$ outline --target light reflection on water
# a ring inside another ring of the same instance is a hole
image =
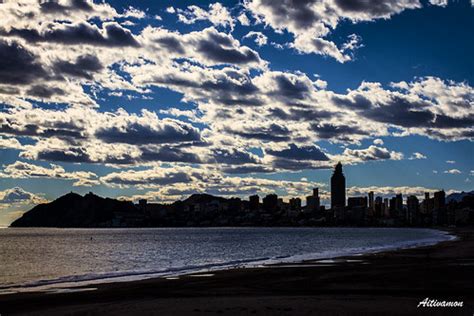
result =
[[[181,273],[238,266],[285,261],[290,262],[315,258],[329,258],[342,255],[429,244],[450,238],[443,232],[427,229],[387,228],[161,228],[139,229],[90,229],[11,228],[0,230],[0,292],[5,292],[13,286],[58,284],[84,281],[103,280],[110,277],[140,278],[157,275],[176,275]]]

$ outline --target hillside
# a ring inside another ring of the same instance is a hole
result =
[[[71,192],[49,203],[37,205],[11,224],[11,227],[98,227],[103,226],[114,218],[114,213],[121,212],[127,214],[138,214],[138,209],[130,202],[120,201],[113,199],[100,197],[91,193],[89,193],[84,196]]]

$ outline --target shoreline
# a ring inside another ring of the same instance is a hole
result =
[[[53,294],[41,293],[23,293],[0,296],[0,313],[7,315],[14,314],[40,314],[57,315],[79,313],[115,315],[144,314],[181,315],[213,313],[232,315],[262,313],[290,313],[350,314],[354,313],[375,314],[385,313],[390,315],[427,313],[436,314],[472,315],[474,307],[474,229],[470,228],[444,230],[456,235],[459,239],[440,242],[435,245],[354,256],[344,256],[328,260],[320,259],[288,264],[277,264],[269,267],[245,268],[189,274],[177,277],[148,279],[128,282],[104,283],[91,287],[78,288],[78,292]],[[427,297],[433,299],[463,301],[463,308],[437,309],[416,309],[417,303]]]
[[[66,276],[55,279],[50,279],[38,280],[10,286],[0,286],[0,296],[21,294],[24,293],[39,293],[48,294],[64,292],[74,292],[84,288],[90,289],[96,286],[101,286],[105,284],[118,283],[126,283],[157,279],[182,277],[195,274],[210,273],[240,269],[270,268],[285,265],[299,265],[314,261],[337,260],[344,258],[362,256],[417,248],[434,246],[440,243],[452,241],[459,238],[447,228],[421,228],[411,227],[407,229],[421,229],[434,230],[438,232],[443,232],[445,236],[450,236],[449,240],[421,239],[415,242],[401,242],[394,244],[366,249],[358,248],[350,248],[340,252],[326,253],[312,253],[282,257],[254,259],[242,260],[238,262],[228,262],[220,264],[212,264],[199,266],[179,267],[171,268],[167,270],[161,270],[145,272],[131,272],[118,273],[114,275],[108,274],[90,276],[86,275],[72,276]]]

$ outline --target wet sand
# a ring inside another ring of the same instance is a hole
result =
[[[460,238],[455,241],[444,242],[433,246],[360,256],[345,257],[334,260],[318,260],[295,264],[283,264],[263,268],[239,269],[182,276],[175,279],[160,278],[122,283],[98,284],[95,290],[57,294],[27,293],[0,296],[0,312],[1,316],[22,314],[33,315],[382,315],[474,315],[474,229],[454,229],[453,233]],[[463,307],[416,307],[426,297],[440,301],[463,301]]]

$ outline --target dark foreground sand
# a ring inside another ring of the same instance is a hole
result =
[[[56,294],[32,293],[0,296],[0,312],[1,316],[14,314],[57,315],[252,315],[469,315],[474,316],[474,229],[458,229],[453,232],[461,238],[457,241],[441,243],[435,246],[347,258],[336,263],[318,262],[275,266],[271,268],[239,269],[218,272],[211,276],[205,274],[185,276],[175,280],[159,279],[98,285],[96,291]],[[427,297],[438,300],[463,301],[463,308],[417,308],[418,303]]]

